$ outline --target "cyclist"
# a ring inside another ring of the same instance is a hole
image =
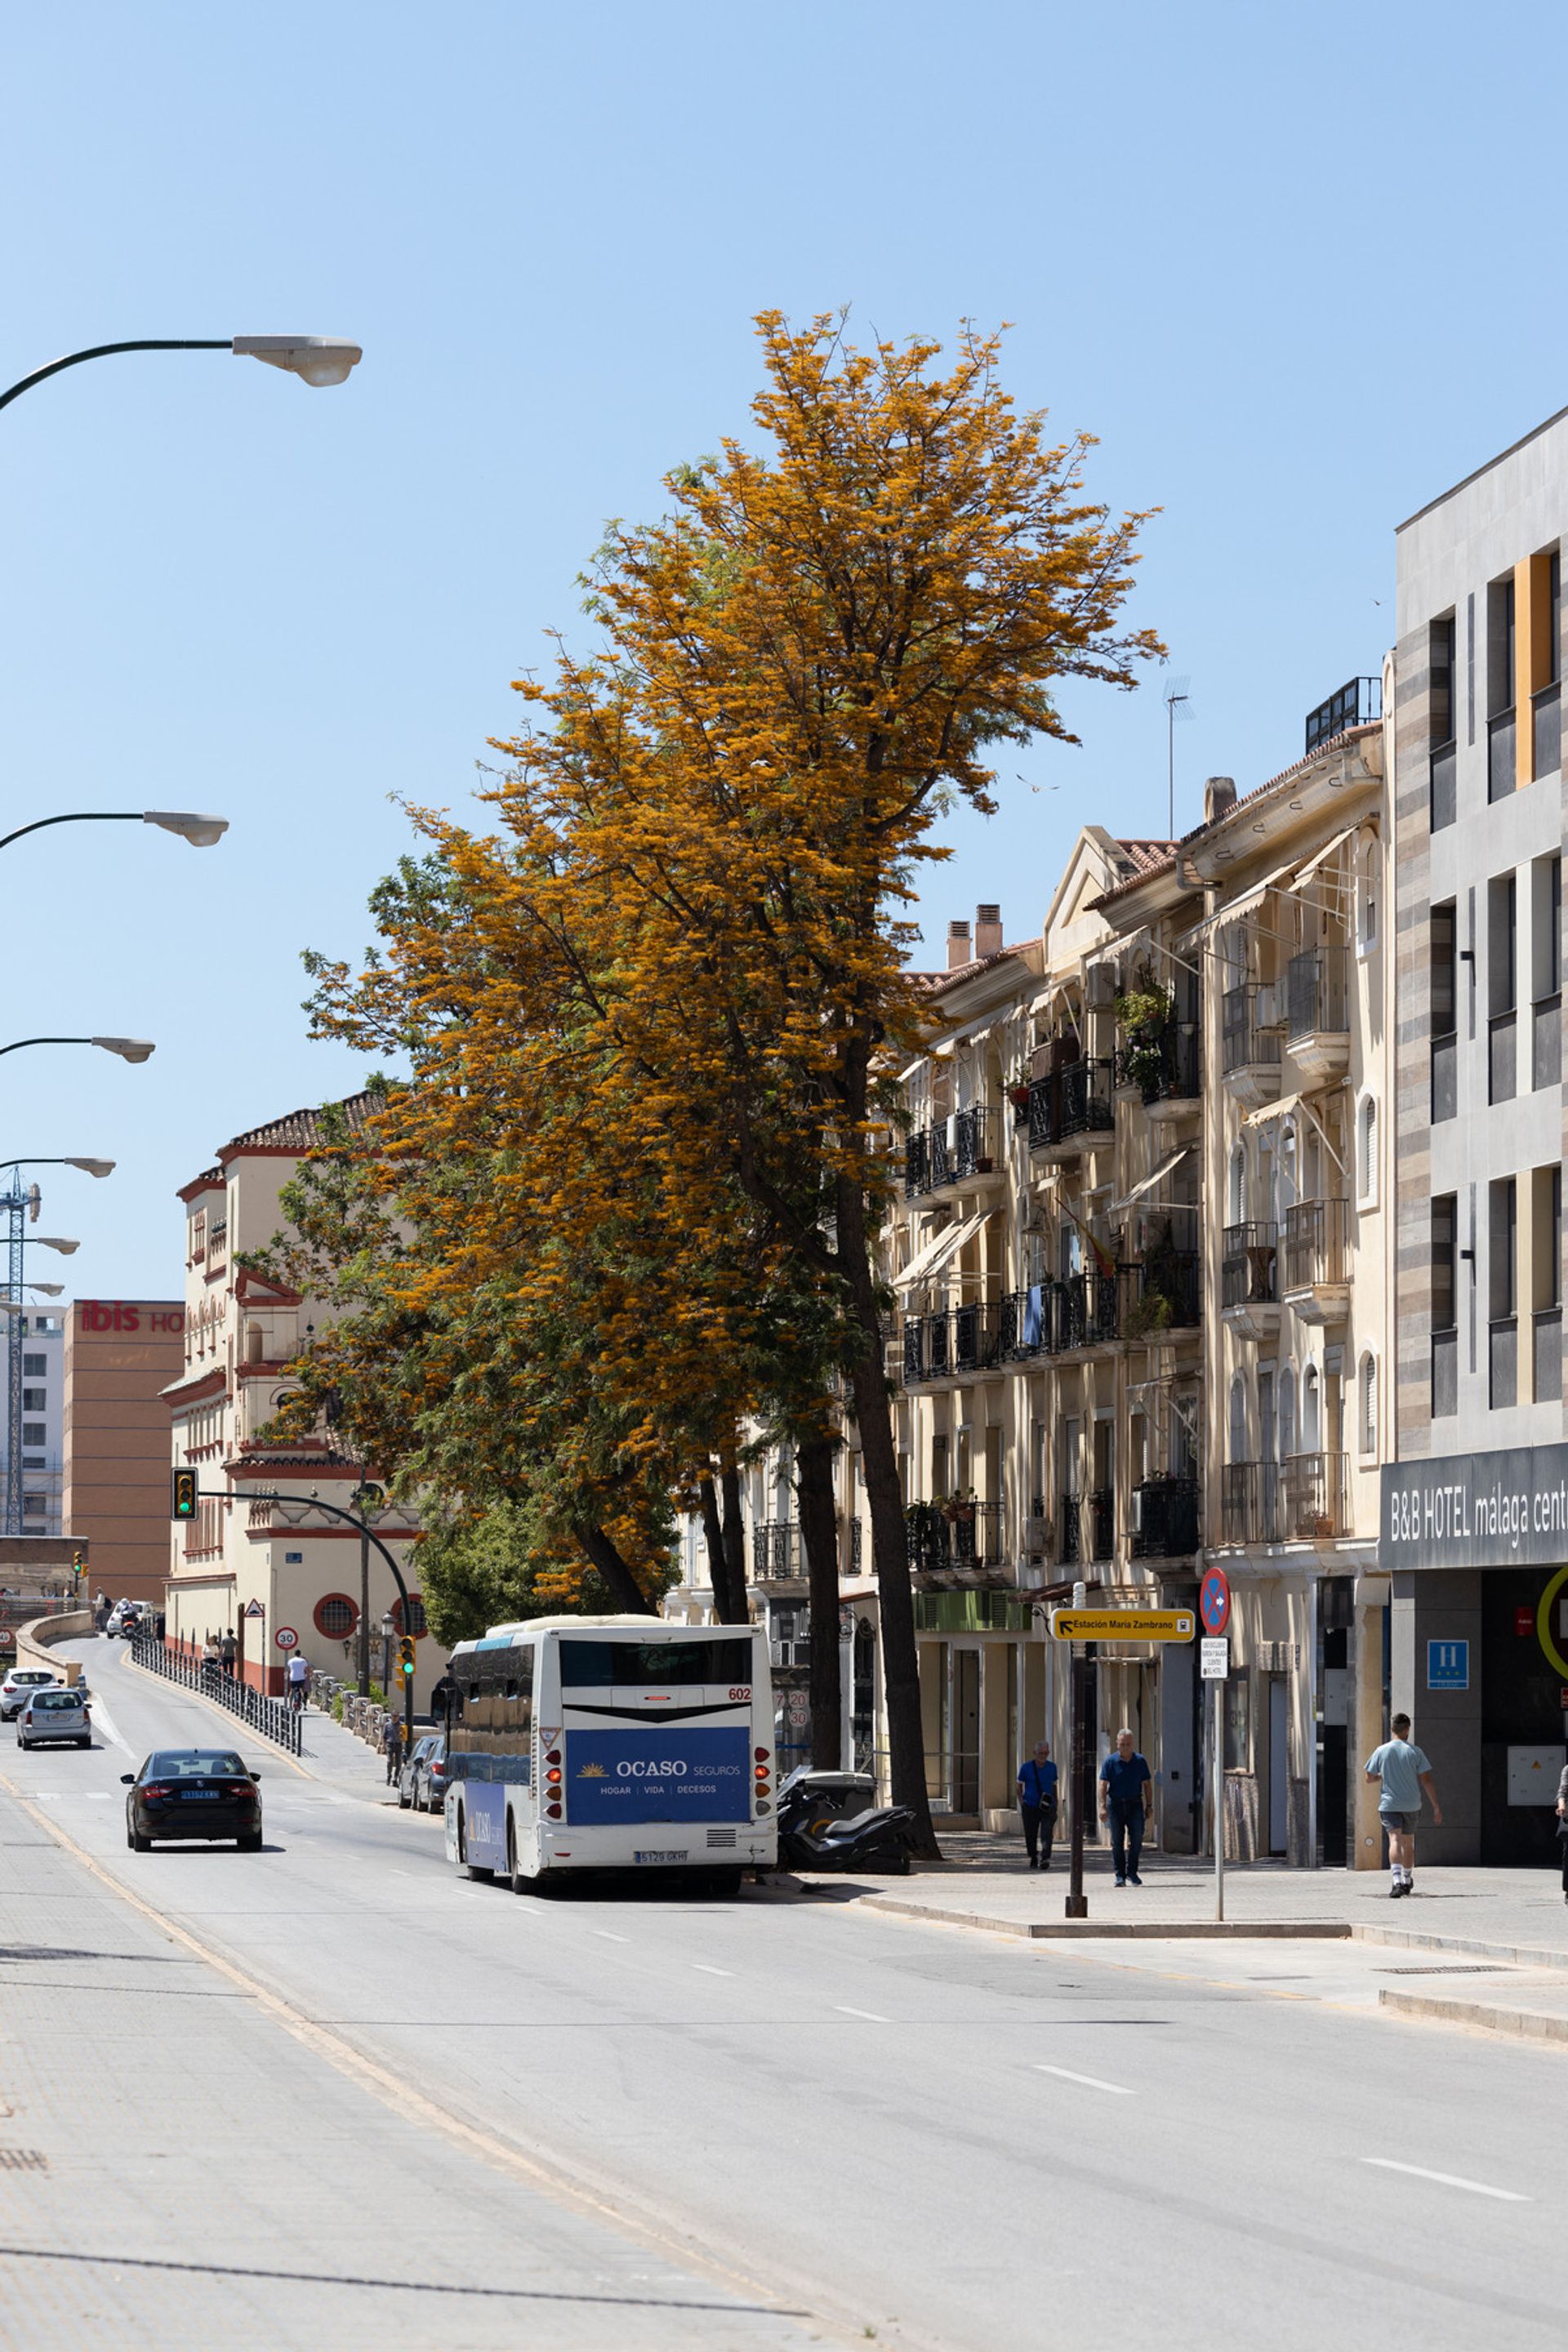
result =
[[[310,1669],[302,1654],[296,1648],[290,1654],[285,1670],[287,1692],[289,1702],[295,1711],[302,1711],[306,1704]]]

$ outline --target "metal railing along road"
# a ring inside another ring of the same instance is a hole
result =
[[[264,1696],[238,1678],[205,1669],[163,1643],[150,1638],[133,1640],[130,1645],[134,1664],[210,1698],[234,1715],[242,1724],[297,1756],[301,1752],[301,1716],[285,1702]]]

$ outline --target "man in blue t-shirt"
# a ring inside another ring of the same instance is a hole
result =
[[[1036,1744],[1032,1757],[1019,1765],[1016,1784],[1030,1869],[1049,1869],[1058,1801],[1058,1767],[1050,1758],[1049,1743],[1043,1739]]]
[[[1423,1750],[1409,1740],[1410,1717],[1400,1713],[1392,1718],[1392,1738],[1375,1750],[1363,1768],[1366,1778],[1380,1780],[1379,1816],[1388,1838],[1392,1878],[1391,1899],[1413,1894],[1415,1838],[1423,1794],[1431,1801],[1435,1826],[1441,1826],[1443,1818],[1433,1784],[1431,1766]]]
[[[1115,1751],[1106,1758],[1100,1768],[1100,1808],[1101,1822],[1109,1824],[1117,1885],[1142,1885],[1138,1868],[1145,1826],[1152,1805],[1152,1777],[1146,1758],[1135,1749],[1132,1731],[1125,1727],[1118,1732]]]

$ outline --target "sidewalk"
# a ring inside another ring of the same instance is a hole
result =
[[[1016,1936],[1072,1939],[1233,1937],[1353,1938],[1568,1970],[1568,1911],[1556,1871],[1417,1866],[1415,1895],[1393,1902],[1386,1872],[1305,1871],[1275,1864],[1227,1865],[1225,1874],[1225,1924],[1215,1925],[1213,1863],[1144,1853],[1142,1887],[1116,1888],[1108,1853],[1097,1848],[1086,1852],[1084,1885],[1090,1916],[1083,1922],[1067,1920],[1068,1859],[1059,1846],[1050,1872],[1033,1874],[994,1837],[984,1840],[989,1854],[975,1853],[980,1839],[943,1838],[951,1855],[941,1865],[917,1865],[910,1877],[802,1878],[812,1894],[927,1922]]]

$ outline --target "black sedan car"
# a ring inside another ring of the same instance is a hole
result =
[[[242,1851],[258,1852],[263,1844],[261,1802],[255,1784],[258,1778],[232,1749],[154,1750],[135,1775],[121,1775],[130,1790],[126,1802],[127,1844],[138,1853],[150,1852],[154,1841],[234,1840]]]

